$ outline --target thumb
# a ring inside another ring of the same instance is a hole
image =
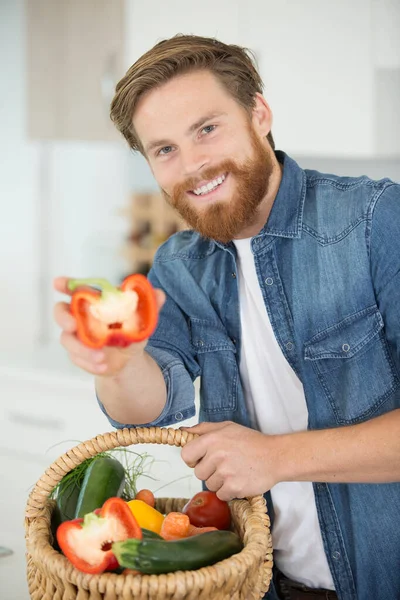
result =
[[[219,430],[229,425],[230,423],[228,420],[223,422],[203,422],[193,426],[189,426],[185,427],[183,426],[178,428],[189,433],[195,433],[199,435],[208,433]]]
[[[160,311],[166,300],[166,296],[164,292],[164,291],[159,288],[157,288],[155,289],[155,293],[158,309]]]

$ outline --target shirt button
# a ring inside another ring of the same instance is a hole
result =
[[[350,345],[346,343],[342,345],[342,348],[343,352],[348,352],[350,349]]]
[[[288,351],[289,349],[289,351],[293,349],[294,346],[292,342],[288,341],[290,342],[287,342],[285,346]]]
[[[266,285],[272,285],[273,283],[273,278],[269,277],[268,276],[265,280]]]
[[[335,560],[339,560],[341,556],[339,552],[337,551],[335,551],[334,553],[333,551],[332,558]]]
[[[236,277],[236,273],[234,272],[233,271],[231,275],[233,276],[231,277],[235,279]]]
[[[198,343],[199,346],[204,346],[204,341],[203,340],[199,340]]]
[[[181,412],[177,412],[175,415],[175,419],[178,420],[178,421],[183,419],[183,414]]]

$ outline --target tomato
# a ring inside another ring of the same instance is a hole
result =
[[[207,491],[202,491],[194,495],[187,503],[181,511],[188,516],[191,524],[197,527],[215,527],[222,530],[229,529],[231,522],[231,515],[228,503],[219,499],[215,492]]]
[[[146,489],[142,489],[136,493],[135,499],[140,500],[141,500],[153,508],[155,507],[155,499],[154,495],[150,490]]]

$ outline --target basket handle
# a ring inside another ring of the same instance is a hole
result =
[[[29,495],[24,518],[34,518],[40,515],[46,507],[46,503],[53,489],[62,479],[65,475],[86,459],[92,457],[101,452],[131,445],[142,443],[164,444],[174,446],[181,447],[199,435],[177,429],[165,427],[141,427],[137,428],[126,428],[107,433],[101,434],[70,449],[50,465],[38,481]]]

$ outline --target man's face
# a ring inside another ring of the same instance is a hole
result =
[[[216,78],[209,71],[198,71],[189,74],[178,76],[146,94],[139,102],[133,119],[133,123],[154,176],[168,202],[175,207],[188,224],[205,236],[224,242],[240,237],[246,237],[259,218],[259,207],[268,190],[268,183],[273,165],[266,141],[256,131],[248,114],[226,91]]]

